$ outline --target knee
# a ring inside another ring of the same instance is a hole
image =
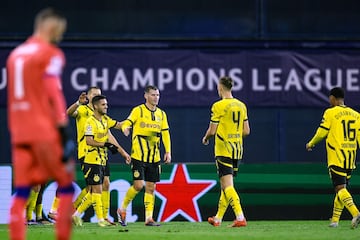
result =
[[[335,187],[335,192],[338,193],[338,192],[346,187],[345,185],[338,185],[336,186]]]
[[[141,182],[134,182],[133,187],[134,187],[136,191],[141,191],[143,187],[143,183]]]

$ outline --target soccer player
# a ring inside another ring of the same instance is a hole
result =
[[[326,109],[323,115],[320,125],[312,139],[306,144],[306,150],[311,151],[315,145],[325,138],[326,140],[327,162],[329,172],[335,191],[335,196],[333,208],[333,213],[329,227],[337,227],[344,205],[351,214],[353,218],[351,222],[352,228],[356,228],[360,221],[360,214],[358,209],[354,203],[351,195],[346,187],[350,180],[352,171],[355,167],[356,152],[360,141],[360,136],[359,132],[360,128],[360,114],[344,104],[344,91],[341,87],[336,87],[331,89],[329,98],[330,108]]]
[[[205,145],[209,145],[209,139],[215,136],[215,158],[218,175],[220,179],[221,193],[218,205],[218,210],[216,216],[208,218],[208,222],[215,227],[220,226],[222,219],[229,204],[230,204],[235,214],[236,218],[230,226],[233,227],[242,227],[247,225],[240,202],[239,196],[234,187],[233,178],[237,176],[239,162],[242,158],[243,150],[243,137],[250,134],[250,130],[246,105],[242,102],[232,96],[232,92],[233,80],[229,77],[221,77],[217,87],[218,93],[221,99],[214,103],[211,108],[211,117],[209,126],[201,142]]]
[[[104,178],[105,168],[108,160],[107,149],[109,149],[113,154],[119,151],[117,146],[109,142],[109,133],[108,135],[109,128],[115,127],[116,128],[121,129],[121,123],[117,122],[106,115],[108,107],[106,97],[102,95],[92,97],[93,115],[86,120],[84,127],[84,135],[86,142],[86,152],[83,165],[83,171],[87,185],[91,187],[85,197],[86,199],[90,199],[95,211],[95,213],[98,219],[98,225],[102,227],[112,225],[104,219],[102,195],[102,186]],[[77,225],[82,225],[82,220],[80,219],[80,215],[87,207],[86,201],[82,201],[82,202],[73,216],[74,223]],[[129,155],[127,160],[131,160]]]
[[[153,220],[153,214],[155,198],[154,193],[156,186],[156,182],[160,182],[160,174],[161,170],[160,161],[160,136],[165,147],[164,162],[167,164],[171,162],[171,145],[168,121],[166,113],[157,107],[160,96],[158,88],[154,86],[146,86],[144,95],[146,102],[133,108],[127,119],[123,121],[122,128],[124,134],[128,136],[130,132],[130,128],[132,128],[132,136],[131,167],[133,174],[133,184],[128,190],[122,202],[121,206],[117,211],[119,224],[126,227],[126,210],[128,205],[145,185],[144,203],[145,207],[145,226],[161,226]]]
[[[65,129],[68,123],[65,100],[61,87],[61,80],[60,76],[65,62],[64,54],[56,45],[61,39],[66,27],[66,19],[53,9],[48,8],[39,12],[35,18],[34,33],[27,41],[20,45],[11,52],[7,60],[8,86],[8,118],[12,149],[12,159],[14,170],[15,195],[10,210],[10,222],[9,227],[10,239],[25,239],[26,229],[24,215],[25,205],[30,193],[31,187],[36,185],[45,183],[50,179],[54,179],[58,182],[60,202],[58,220],[56,226],[56,238],[61,240],[70,239],[72,226],[71,222],[72,200],[74,189],[72,185],[73,175],[73,168],[71,164],[71,141],[66,138]]]
[[[93,109],[92,100],[94,96],[101,95],[101,89],[95,86],[88,89],[87,93],[84,92],[79,95],[78,101],[71,105],[67,110],[67,114],[72,117],[76,119],[77,134],[78,152],[78,159],[82,169],[83,165],[87,146],[85,136],[85,123],[88,118],[94,114]],[[102,192],[103,209],[104,211],[103,213],[105,220],[112,224],[114,224],[107,218],[108,214],[110,205],[110,171],[109,164],[110,163],[106,162],[103,185]],[[87,198],[86,195],[88,193],[89,187],[85,187],[81,192],[75,201],[74,204],[75,209],[79,207],[82,201],[86,202],[81,207],[86,208],[79,211],[84,212],[92,203],[91,198]],[[130,157],[128,153],[123,149],[109,130],[108,132],[109,136],[109,142],[110,142],[117,146],[118,151],[125,159],[126,163],[130,164]],[[48,216],[53,219],[56,218],[56,208],[57,210],[58,199],[55,197],[52,208],[49,213]]]

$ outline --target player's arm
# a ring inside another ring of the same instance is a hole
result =
[[[87,100],[85,91],[84,93],[83,91],[80,95],[78,100],[67,108],[66,112],[68,116],[75,117],[79,114],[78,113],[77,110],[80,105],[85,104],[86,104]]]
[[[246,119],[243,123],[243,137],[245,137],[249,135],[250,133],[250,128],[248,119]]]
[[[103,142],[99,142],[95,140],[94,141],[94,136],[87,135],[85,136],[86,142],[86,144],[93,147],[105,147],[105,143]]]
[[[169,129],[165,129],[161,131],[162,139],[163,144],[165,149],[164,160],[165,163],[167,164],[171,162],[171,141]]]
[[[131,157],[129,155],[122,147],[118,142],[116,139],[112,134],[110,130],[108,132],[108,141],[112,144],[116,146],[119,153],[124,157],[127,164],[130,164],[131,160]]]
[[[115,129],[122,130],[122,126],[124,122],[124,121],[120,122],[116,122],[115,126],[114,127]]]
[[[315,134],[311,140],[306,144],[306,149],[309,151],[311,151],[317,143],[318,143],[328,135],[328,131],[330,130],[322,126],[320,126],[317,130]]]
[[[203,138],[202,137],[202,142],[204,145],[208,145],[209,143],[209,139],[211,138],[215,135],[217,130],[218,124],[217,122],[211,122],[210,121],[209,126]]]
[[[67,125],[68,119],[65,113],[66,111],[66,105],[64,96],[62,91],[60,75],[62,71],[63,63],[63,59],[59,56],[54,56],[50,61],[48,67],[47,65],[46,71],[43,77],[45,89],[46,89],[45,94],[47,94],[50,103],[54,111],[54,115],[57,122],[57,125],[63,127]]]
[[[140,107],[136,107],[134,108],[133,108],[128,118],[121,122],[121,129],[125,136],[129,136],[130,132],[130,130],[133,126],[136,121],[140,116]]]

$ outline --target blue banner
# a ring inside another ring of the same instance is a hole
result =
[[[208,106],[218,98],[216,85],[219,77],[226,75],[234,79],[234,96],[242,100],[250,106],[273,106],[277,107],[314,106],[327,106],[329,89],[336,86],[342,86],[346,92],[346,104],[352,106],[360,104],[360,84],[359,80],[360,74],[359,68],[360,56],[358,50],[326,50],[322,49],[278,50],[239,50],[217,49],[213,50],[195,49],[123,49],[109,48],[99,49],[65,48],[67,63],[63,76],[63,85],[68,104],[76,101],[80,93],[87,90],[91,86],[99,86],[108,98],[111,106],[132,106],[143,102],[143,87],[149,84],[158,85],[161,95],[160,106]],[[5,64],[9,49],[0,49],[0,104],[4,105],[6,101],[6,77]]]

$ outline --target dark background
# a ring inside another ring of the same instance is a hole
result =
[[[13,0],[2,2],[0,10],[0,48],[12,48],[32,33],[34,15],[41,9],[47,6],[52,6],[62,11],[68,20],[68,30],[61,46],[68,51],[74,48],[135,48],[144,49],[161,48],[166,49],[179,48],[194,49],[203,48],[230,49],[234,48],[255,49],[358,49],[360,36],[360,3],[355,0],[316,0],[289,1],[283,0],[219,0],[177,1],[116,0],[38,1]],[[250,106],[249,113],[251,135],[245,141],[244,163],[325,162],[325,153],[322,144],[310,154],[305,151],[305,144],[316,130],[324,108],[299,107],[287,108]],[[201,139],[208,125],[210,101],[208,107],[185,107],[167,108],[173,143],[173,162],[213,162],[212,146],[204,147],[201,143]],[[2,156],[0,163],[10,163],[10,149],[6,118],[6,109],[1,107],[0,150]],[[120,120],[126,118],[132,106],[125,108],[111,107],[110,112],[112,117]],[[115,135],[129,152],[130,141],[114,129]],[[112,161],[120,160],[119,156],[113,156]],[[68,99],[69,104],[76,99]]]

